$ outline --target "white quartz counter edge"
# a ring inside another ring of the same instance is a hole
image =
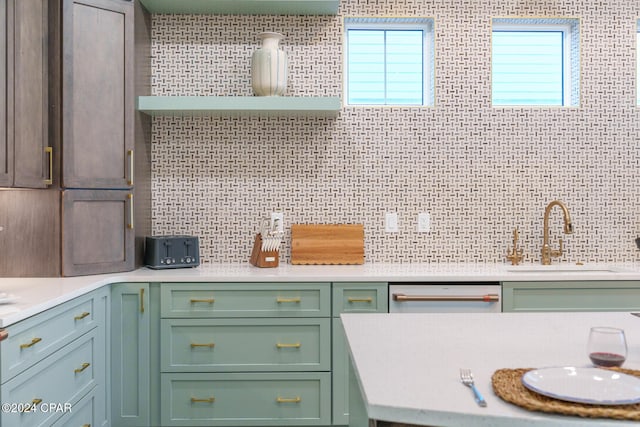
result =
[[[67,278],[0,278],[0,292],[17,297],[17,302],[9,304],[0,304],[0,327],[5,327],[106,285],[124,282],[289,282],[293,281],[316,282],[376,281],[382,282],[457,281],[501,281],[640,280],[640,264],[593,264],[583,267],[557,264],[541,271],[538,265],[522,265],[514,268],[507,264],[372,264],[345,266],[314,266],[282,265],[277,268],[259,268],[246,264],[206,264],[196,268],[164,270],[139,269],[131,272]]]
[[[367,413],[373,419],[421,425],[489,427],[538,426],[552,427],[581,426],[618,426],[631,424],[629,422],[553,415],[525,410],[502,400],[492,391],[491,378],[495,370],[503,368],[534,368],[565,366],[590,367],[586,346],[590,325],[606,325],[624,328],[628,345],[628,355],[624,367],[631,369],[640,369],[640,318],[618,312],[576,313],[499,313],[341,314],[350,353],[354,362]],[[480,408],[474,401],[471,391],[462,385],[459,378],[459,368],[469,368],[473,371],[477,386],[488,402],[487,408]]]

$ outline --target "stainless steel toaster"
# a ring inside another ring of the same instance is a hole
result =
[[[162,269],[192,267],[198,266],[200,262],[199,247],[198,237],[183,235],[165,235],[161,236],[150,236],[145,238],[145,265],[153,269]]]

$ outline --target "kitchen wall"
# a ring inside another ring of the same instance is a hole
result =
[[[566,251],[563,260],[570,262],[636,262],[640,253],[633,241],[640,233],[640,108],[636,104],[636,33],[640,2],[623,0],[342,0],[338,16],[237,16],[153,15],[152,25],[153,95],[251,95],[250,57],[259,44],[257,33],[272,30],[287,35],[281,46],[289,55],[289,96],[342,96],[342,21],[345,16],[422,16],[435,18],[436,79],[435,107],[415,108],[385,107],[344,107],[336,118],[238,117],[158,117],[153,119],[152,154],[153,234],[190,233],[200,236],[203,262],[247,263],[260,218],[275,210],[284,212],[287,231],[291,223],[364,223],[366,262],[504,262],[514,227],[518,227],[527,262],[539,262],[544,208],[551,200],[562,199],[570,209],[575,231],[573,235],[562,235],[560,209],[552,211],[552,242],[563,237]],[[578,17],[581,22],[581,103],[577,108],[492,108],[490,68],[491,17],[531,17]],[[384,212],[398,211],[400,233],[384,233]],[[415,233],[418,211],[432,214],[431,233]],[[280,261],[288,263],[290,236],[288,232]]]

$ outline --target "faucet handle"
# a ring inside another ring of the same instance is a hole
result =
[[[522,261],[524,257],[522,249],[518,249],[514,246],[511,253],[507,254],[506,258],[510,261],[512,265],[517,265]]]
[[[555,258],[556,257],[560,257],[563,253],[563,241],[560,237],[559,242],[559,249],[552,249],[550,252],[550,256]]]
[[[506,257],[509,261],[510,260],[512,265],[517,265],[521,262],[524,257],[523,254],[523,250],[518,248],[519,233],[517,227],[513,231],[513,247],[510,254],[508,253]]]

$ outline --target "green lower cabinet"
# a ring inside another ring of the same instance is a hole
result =
[[[289,319],[161,319],[161,335],[163,344],[161,348],[161,366],[163,372],[216,372],[245,371],[330,371],[331,366],[330,341],[331,334],[329,318],[306,318],[296,319],[294,323]]]
[[[332,421],[334,425],[349,425],[349,384],[348,379],[349,375],[350,363],[344,329],[340,318],[333,318],[333,333],[332,338],[334,359],[332,373],[333,377],[332,394],[333,411],[332,416]]]
[[[333,283],[332,296],[333,307],[332,320],[332,425],[346,425],[350,423],[349,385],[350,363],[345,333],[339,317],[341,313],[388,313],[388,284],[384,282],[345,282],[341,283]]]
[[[640,310],[640,282],[636,281],[563,281],[559,282],[502,282],[503,312],[560,311],[627,311]]]
[[[60,419],[50,427],[87,426],[94,426],[101,425],[99,420],[101,419],[99,406],[100,408],[101,404],[100,401],[104,398],[97,398],[95,392],[90,393],[81,400],[69,411]]]
[[[9,410],[2,413],[1,425],[15,427],[48,426],[64,415],[64,404],[75,405],[87,394],[99,386],[97,379],[100,375],[98,371],[100,365],[96,361],[96,357],[102,357],[98,354],[99,344],[97,330],[94,329],[57,352],[3,384],[2,389],[2,402],[14,403],[18,404],[32,402],[36,403],[34,410],[25,412],[21,409],[14,411]],[[45,410],[50,403],[60,403],[63,407],[59,409]],[[44,406],[37,406],[41,402]]]
[[[161,422],[163,426],[286,426],[331,425],[331,376],[329,372],[303,373],[289,373],[162,373],[161,385],[163,400],[161,410]]]
[[[1,353],[0,398],[5,405],[0,416],[0,426],[11,427],[86,425],[105,427],[110,425],[107,370],[109,337],[108,332],[109,289],[99,289],[6,327],[8,337],[2,343]],[[75,420],[83,422],[74,425]]]
[[[111,302],[111,383],[112,425],[119,427],[147,427],[151,425],[150,348],[151,327],[149,304],[149,283],[121,283],[112,285]]]

